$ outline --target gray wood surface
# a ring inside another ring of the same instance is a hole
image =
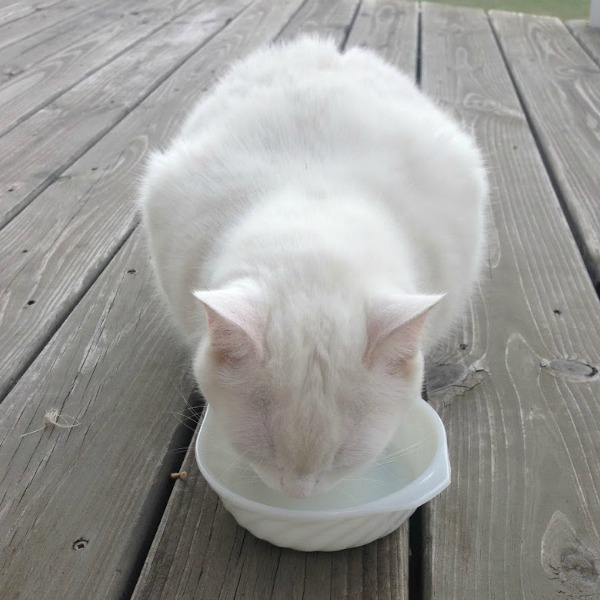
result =
[[[180,420],[192,392],[188,362],[156,296],[134,210],[136,183],[148,148],[164,143],[196,100],[230,62],[274,38],[313,32],[332,35],[341,46],[372,46],[409,74],[417,68],[419,16],[417,3],[398,0],[151,0],[0,0],[0,124],[17,125],[0,140],[0,281],[0,599],[185,599],[400,600],[408,597],[408,526],[376,543],[346,552],[308,554],[275,548],[239,528],[198,473],[191,451],[183,459],[190,478],[173,484],[167,474],[179,468],[192,432]],[[490,20],[482,11],[425,4],[422,8],[422,83],[427,92],[474,131],[485,152],[493,188],[485,274],[460,329],[432,356],[428,368],[428,394],[448,429],[454,483],[411,523],[422,543],[413,547],[412,581],[418,598],[445,600],[535,600],[600,598],[600,406],[600,305],[555,190],[559,190],[594,274],[598,207],[600,37],[579,21],[564,26],[554,19],[493,13]],[[73,429],[39,429],[49,408],[57,408],[81,423]],[[153,29],[184,11],[183,15],[144,39]],[[508,63],[522,101],[517,95],[503,59]]]
[[[418,44],[418,26],[419,12],[416,3],[399,0],[377,0],[362,3],[349,35],[346,46],[367,47],[376,51],[397,67],[412,77],[416,76]]]
[[[22,121],[67,90],[124,52],[131,46],[140,41],[189,8],[191,2],[169,3],[140,8],[138,0],[128,0],[99,7],[83,15],[78,19],[64,22],[10,46],[0,53],[0,62],[3,66],[3,71],[0,75],[0,135],[15,127]]]
[[[358,8],[360,0],[338,0],[334,2],[323,0],[306,0],[295,17],[285,28],[281,33],[281,39],[291,39],[303,34],[317,34],[330,37],[341,43],[346,37]]]
[[[4,396],[112,257],[133,227],[135,186],[147,148],[161,142],[201,90],[214,76],[213,71],[222,66],[232,41],[219,35],[200,54],[196,55],[149,96],[135,114],[127,118],[89,151],[0,232],[0,247],[9,250],[0,254],[0,279],[4,293],[0,309],[1,336],[0,341],[0,398]],[[174,71],[182,49],[180,43],[189,42],[193,48],[210,38],[242,9],[246,0],[232,1],[210,10],[210,20],[205,12],[193,12],[181,23],[183,30],[170,30],[170,34],[179,37],[180,42],[158,38],[147,54],[164,54],[149,67],[155,80],[161,81],[159,65]],[[89,119],[80,117],[80,136],[86,135]],[[29,123],[30,119],[1,139],[0,143]],[[31,169],[39,169],[41,165],[32,160]],[[68,111],[61,116],[67,122],[72,112]],[[69,140],[65,140],[64,150],[70,152]],[[196,81],[197,88],[189,86],[189,81]],[[72,144],[77,144],[77,138],[69,138]],[[169,49],[174,56],[167,56]],[[50,140],[46,152],[50,152]]]
[[[16,3],[11,3],[5,6],[0,7],[0,25],[12,22],[35,11],[34,8],[22,2],[14,2]]]
[[[600,189],[600,69],[581,47],[559,19],[491,11],[490,17],[517,88],[554,179],[595,284],[600,288],[600,204],[598,200]]]
[[[21,39],[27,37],[61,22],[67,21],[72,18],[77,18],[102,3],[106,3],[106,0],[86,0],[85,3],[80,2],[60,0],[59,2],[49,2],[42,5],[33,7],[31,11],[14,20],[10,19],[0,24],[0,50]]]
[[[600,65],[600,29],[590,27],[589,22],[581,20],[567,21],[567,26],[571,32],[597,64]]]
[[[528,600],[600,597],[599,559],[600,419],[598,366],[600,361],[600,306],[529,129],[485,13],[426,3],[423,8],[422,88],[475,132],[488,160],[492,190],[487,262],[480,287],[462,327],[435,356],[436,390],[430,390],[429,399],[441,415],[447,429],[453,472],[453,484],[425,508],[424,598],[446,600]],[[446,365],[447,385],[440,364]]]
[[[172,483],[167,475],[181,462],[181,454],[171,452],[187,441],[172,411],[181,412],[190,389],[187,360],[164,318],[166,310],[158,304],[145,250],[134,233],[0,407],[0,462],[3,466],[0,487],[0,583],[3,600],[22,598],[127,598]],[[181,107],[176,111],[179,90],[187,83],[186,93],[179,94],[179,103],[189,103],[199,90],[188,82],[205,83],[231,59],[273,37],[294,12],[296,5],[285,2],[275,11],[268,0],[257,3],[205,47],[202,56],[192,60],[153,95],[155,103],[147,102],[154,122],[141,123],[129,148],[133,161],[116,160],[121,171],[110,170],[110,178],[116,186],[118,174],[135,186],[129,169],[146,150],[150,139],[156,144],[181,116]],[[45,410],[56,406],[82,423],[73,430],[48,430],[20,438],[21,434],[40,427]],[[159,119],[161,101],[171,108]],[[108,156],[107,147],[96,146],[102,151],[96,158]],[[127,202],[131,214],[131,198],[118,197]],[[82,238],[94,247],[89,235]],[[82,177],[91,170],[87,164]]]
[[[35,2],[19,2],[7,1],[0,3],[0,25],[4,25],[13,22],[33,13],[34,13],[59,2],[62,0],[47,0],[49,1]]]
[[[21,76],[24,70],[30,68],[55,53],[72,44],[106,25],[97,15],[106,13],[106,7],[100,6],[74,18],[66,19],[6,46],[0,49],[0,63],[3,67],[0,71],[0,82],[4,83],[17,76]]]
[[[206,0],[166,25],[44,107],[14,129],[0,138],[0,227],[7,222],[22,209],[43,189],[136,106],[223,26],[226,15],[231,16],[231,6],[215,0]],[[190,6],[195,0],[180,0]],[[240,7],[236,1],[232,6]]]
[[[190,449],[182,467],[191,474],[187,480],[177,482],[134,594],[134,600],[157,600],[165,597],[213,600],[245,599],[336,600],[343,598],[355,600],[400,600],[408,597],[408,524],[390,536],[364,547],[336,553],[304,553],[280,549],[257,539],[237,526],[199,474]],[[390,60],[399,60],[414,73],[417,32],[418,13],[414,4],[385,2],[365,3],[358,14],[348,41],[350,45],[380,46]],[[283,31],[282,37],[297,35],[301,31],[312,30],[316,22],[322,23],[324,29],[330,32],[340,44],[345,41],[347,28],[354,14],[354,6],[347,2],[345,15],[339,13],[343,3],[338,3],[336,12],[325,2],[308,2]],[[388,41],[384,46],[380,44],[382,36]]]
[[[190,450],[182,466],[190,474],[184,482],[177,480],[132,600],[176,598],[212,600],[242,599],[255,600],[339,600],[401,600],[407,597],[407,527],[377,542],[358,548],[332,553],[306,553],[278,548],[256,538],[238,526],[200,475]]]
[[[164,308],[158,304],[144,247],[135,233],[0,407],[0,587],[2,600],[42,599],[47,600],[117,599],[127,597],[172,485],[168,475],[181,463],[181,455],[173,452],[190,438],[178,421],[191,387],[186,377],[187,362],[166,321]],[[81,423],[73,429],[48,429],[20,437],[43,426],[44,413],[54,407]]]

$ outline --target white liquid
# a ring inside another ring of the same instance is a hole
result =
[[[329,492],[315,495],[305,499],[290,498],[270,488],[262,481],[249,464],[232,449],[210,412],[205,419],[199,438],[199,452],[204,458],[204,463],[217,481],[237,494],[259,503],[275,507],[310,511],[352,508],[383,498],[404,488],[425,470],[433,458],[439,441],[433,427],[431,409],[420,399],[413,407],[411,415],[401,425],[383,455],[369,468],[340,482]]]
[[[239,460],[219,477],[222,483],[238,494],[255,501],[275,507],[305,510],[321,510],[351,508],[379,499],[395,492],[404,487],[415,478],[416,473],[412,473],[407,460],[397,459],[386,463],[385,457],[363,472],[341,481],[330,491],[303,499],[290,498],[268,487],[253,470],[250,465]]]

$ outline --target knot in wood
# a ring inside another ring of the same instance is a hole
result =
[[[565,582],[569,581],[576,584],[581,588],[596,588],[600,578],[597,559],[593,555],[582,548],[574,547],[568,547],[562,553],[560,559],[560,566],[558,574],[561,581]]]
[[[559,358],[549,361],[542,361],[541,366],[546,369],[552,376],[562,379],[578,382],[586,382],[598,380],[598,368],[590,364],[574,360]]]
[[[584,540],[566,516],[560,511],[555,510],[542,537],[541,550],[541,556],[542,566],[549,578],[555,582],[558,592],[573,598],[600,598],[599,546],[595,537],[588,537]]]

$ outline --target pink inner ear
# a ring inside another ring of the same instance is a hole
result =
[[[378,359],[385,359],[389,361],[407,360],[415,356],[420,347],[422,331],[429,311],[442,299],[444,295],[402,295],[373,303],[368,317],[367,326],[368,341],[364,359],[367,366],[372,367]]]
[[[194,295],[203,303],[207,316],[208,326],[212,344],[216,351],[220,362],[230,362],[234,359],[252,353],[262,360],[263,350],[262,334],[263,330],[261,304],[259,293],[251,287],[236,286],[219,290],[195,291]]]

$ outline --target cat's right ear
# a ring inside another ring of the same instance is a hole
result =
[[[236,286],[217,290],[201,291],[194,291],[194,296],[203,303],[206,314],[210,339],[217,361],[222,364],[235,364],[238,360],[250,356],[262,360],[264,351],[263,338],[264,325],[262,301],[259,291],[251,286]]]

